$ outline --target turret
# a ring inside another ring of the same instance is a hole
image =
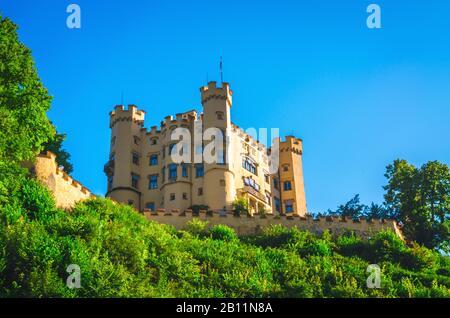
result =
[[[216,163],[209,163],[204,161],[204,180],[205,204],[212,209],[222,209],[225,207],[230,208],[233,201],[236,195],[236,191],[234,185],[234,176],[229,167],[228,159],[232,155],[227,151],[231,151],[228,147],[231,129],[232,129],[230,112],[232,104],[232,92],[228,83],[222,83],[222,87],[218,87],[216,82],[212,81],[206,86],[200,87],[201,96],[201,100],[203,107],[203,130],[208,136],[208,132],[221,131],[223,139],[222,150],[216,158],[218,159]],[[206,153],[208,153],[208,149],[207,145],[212,142],[209,139],[204,141]]]
[[[140,204],[141,188],[143,185],[144,180],[140,174],[142,162],[141,139],[141,130],[143,126],[145,116],[145,112],[139,109],[134,105],[129,105],[126,111],[123,105],[118,105],[110,114],[110,127],[111,131],[110,152],[109,162],[105,165],[105,170],[108,180],[108,190],[106,196],[120,202],[127,202],[132,205],[137,209],[141,209]],[[120,166],[120,170],[115,168]]]
[[[291,136],[287,136],[285,141],[280,141],[279,146],[279,169],[282,212],[287,214],[292,213],[302,216],[307,215],[306,199],[305,195],[303,171],[302,166],[302,139]]]

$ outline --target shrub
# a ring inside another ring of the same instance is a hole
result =
[[[370,247],[368,242],[352,234],[353,235],[344,235],[337,238],[337,249],[340,254],[347,256],[358,256],[364,259],[368,259],[370,254]]]
[[[332,252],[330,247],[327,242],[321,239],[315,239],[308,242],[299,248],[298,249],[298,253],[302,256],[307,256],[311,255],[320,256],[331,256]]]
[[[43,221],[47,220],[52,214],[56,209],[55,202],[53,196],[47,188],[40,184],[37,180],[33,179],[27,179],[23,183],[22,187],[20,191],[19,198],[22,204],[23,208],[27,211],[30,218],[32,219],[36,218]]]
[[[435,252],[417,244],[418,243],[414,243],[412,248],[408,249],[403,252],[403,256],[401,260],[401,265],[406,268],[416,270],[426,269],[431,271],[435,270],[438,266],[439,259]]]
[[[244,214],[248,214],[247,215],[250,213],[248,201],[244,198],[236,198],[234,202],[233,203],[233,211],[235,216],[240,216]]]
[[[237,236],[235,230],[225,225],[223,225],[219,224],[212,227],[209,231],[209,234],[210,232],[212,238],[216,240],[231,241],[235,241],[237,240]]]
[[[370,243],[371,257],[374,262],[389,261],[393,262],[400,263],[405,250],[405,244],[394,232],[390,231],[381,231],[374,236]]]
[[[186,231],[196,236],[202,236],[206,234],[207,230],[208,222],[206,221],[202,221],[196,218],[195,218],[188,222],[187,222],[184,228]]]

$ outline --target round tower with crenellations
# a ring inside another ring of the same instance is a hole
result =
[[[201,100],[203,107],[203,127],[204,137],[211,139],[209,140],[204,140],[204,190],[205,198],[204,202],[211,210],[219,210],[225,208],[230,209],[236,194],[234,175],[231,170],[228,158],[232,157],[229,152],[227,140],[230,138],[231,124],[230,112],[232,104],[232,92],[228,83],[223,82],[220,88],[216,82],[212,81],[206,86],[200,87],[201,96]],[[221,131],[223,138],[222,149],[214,149],[217,151],[209,151],[212,149],[210,144],[215,138],[217,132]],[[209,154],[214,154],[215,162],[208,162],[206,156]]]
[[[134,105],[130,105],[125,110],[123,105],[118,105],[110,114],[110,125],[111,133],[109,162],[105,165],[105,170],[108,180],[108,188],[106,196],[119,202],[125,202],[135,207],[136,209],[141,210],[141,189],[143,181],[140,174],[140,167],[142,159],[141,140],[141,130],[143,126],[145,116],[145,112],[139,109]]]

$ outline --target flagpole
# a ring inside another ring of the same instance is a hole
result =
[[[223,68],[222,59],[222,55],[220,58],[220,69],[221,83],[223,83]]]

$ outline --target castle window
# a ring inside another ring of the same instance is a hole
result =
[[[133,152],[132,155],[132,160],[133,164],[138,165],[139,165],[139,154],[135,152]]]
[[[169,167],[169,180],[174,181],[177,179],[177,165],[175,164],[170,164]]]
[[[269,184],[270,184],[270,179],[268,174],[265,174],[264,177],[266,183]]]
[[[166,173],[166,169],[164,166],[161,170],[162,176],[162,181],[164,184],[165,180]]]
[[[266,203],[270,205],[271,203],[271,195],[270,194],[266,192]]]
[[[201,188],[198,188],[198,196],[202,196],[203,194],[203,188],[199,187]]]
[[[285,172],[289,171],[289,165],[287,164],[285,165],[283,165],[283,171]]]
[[[157,138],[153,138],[151,141],[152,146],[153,145],[156,145],[157,143]]]
[[[155,203],[153,202],[148,202],[147,204],[146,202],[145,208],[151,211],[155,211]]]
[[[291,181],[284,181],[283,186],[284,191],[288,191],[292,190],[292,186]]]
[[[244,168],[250,172],[256,175],[258,175],[257,172],[257,168],[255,164],[251,161],[248,159],[244,158],[242,164],[243,168]]]
[[[197,165],[196,166],[196,177],[203,177],[204,175],[204,168],[203,164],[199,164]]]
[[[274,190],[275,189],[277,189],[278,191],[279,187],[279,183],[278,179],[274,178],[273,181]]]
[[[134,143],[135,145],[139,145],[140,141],[140,138],[136,136],[133,136]]]
[[[260,186],[256,183],[254,179],[250,178],[244,178],[244,184],[253,188],[254,189],[259,192],[260,190]]]
[[[224,179],[221,179],[220,182],[220,186],[225,186],[226,184]]]
[[[188,166],[187,164],[183,164],[182,167],[182,176],[183,178],[187,178],[188,176]]]
[[[219,120],[223,120],[224,118],[224,113],[220,111],[217,111],[216,113],[218,121]]]
[[[293,206],[293,202],[292,200],[288,200],[286,201],[285,202],[285,212],[288,213],[292,213],[294,210]]]
[[[116,140],[116,136],[114,136],[113,138],[112,136],[111,143],[113,145],[115,145]]]
[[[140,188],[139,187],[139,181],[140,177],[139,176],[135,174],[131,174],[131,186],[136,189]]]
[[[275,208],[276,212],[280,212],[280,199],[278,197],[274,197]]]
[[[158,165],[158,156],[157,154],[153,154],[150,156],[150,160],[149,162],[150,166],[153,166]]]
[[[157,189],[158,187],[158,181],[157,183],[158,176],[156,175],[150,175],[149,178],[149,189]]]
[[[176,193],[171,193],[170,196],[170,201],[174,201],[176,197],[175,194]]]
[[[183,200],[187,200],[187,193],[183,193]]]

